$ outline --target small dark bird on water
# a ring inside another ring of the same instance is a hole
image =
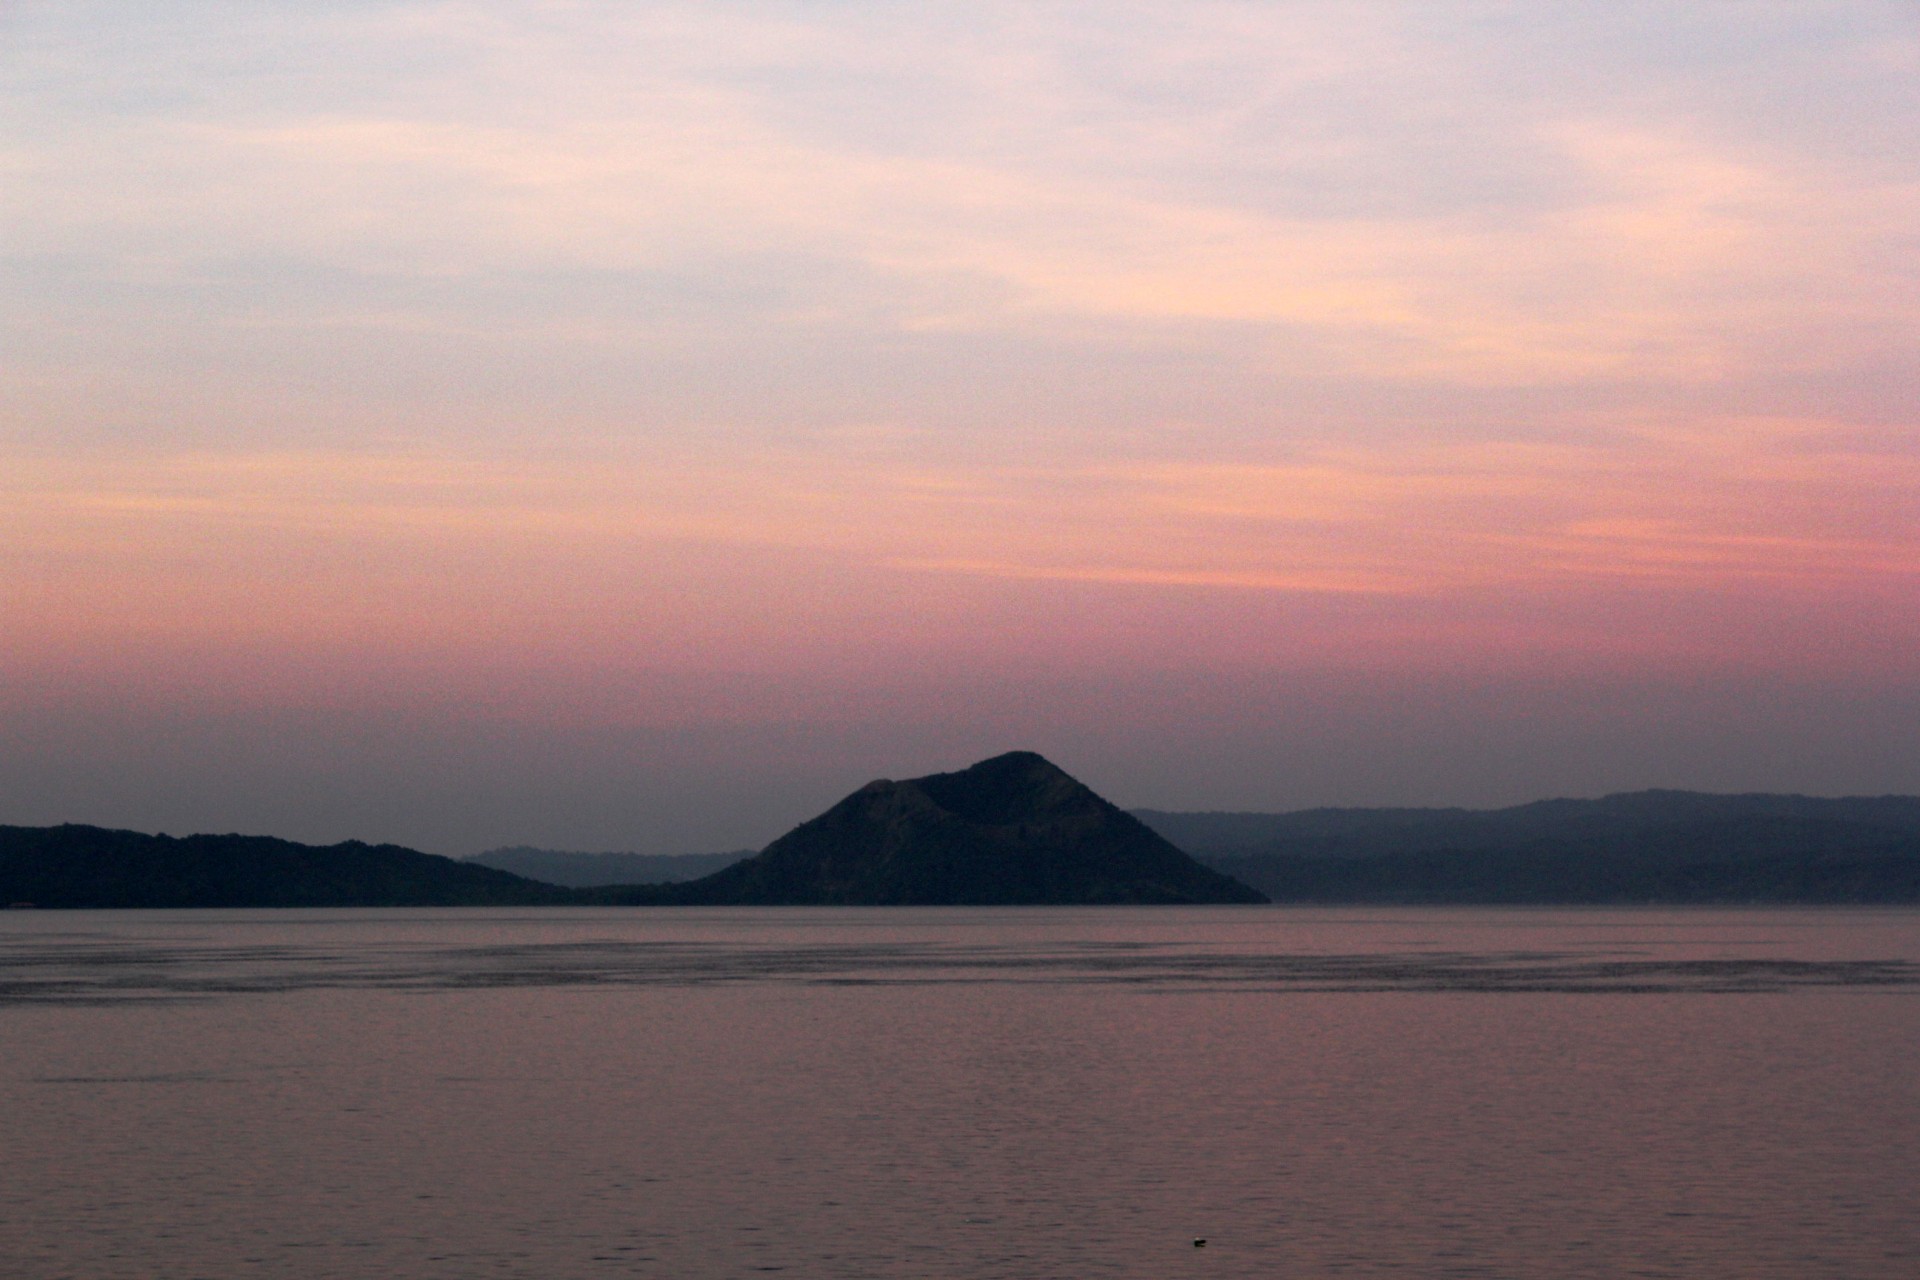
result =
[[[1195,1238],[1192,1245],[1196,1248],[1201,1248],[1206,1247],[1207,1243],[1206,1238]]]

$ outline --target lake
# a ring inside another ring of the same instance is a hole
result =
[[[416,1277],[1164,1277],[1913,1277],[1920,1267],[1920,912],[1904,910],[1116,909],[9,912],[0,916],[0,1275],[41,1278]]]

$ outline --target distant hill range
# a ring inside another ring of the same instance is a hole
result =
[[[513,847],[461,862],[394,846],[349,842],[321,848],[260,836],[198,835],[178,838],[74,825],[44,828],[0,827],[0,903],[61,907],[276,907],[756,904],[943,904],[1228,902],[1487,904],[1920,903],[1920,796],[1828,798],[1648,791],[1588,800],[1551,800],[1504,809],[1320,809],[1281,813],[1122,812],[1037,755],[1013,752],[956,773],[870,784],[754,855],[565,854]],[[593,882],[608,873],[631,878],[622,886]]]
[[[1276,902],[1367,903],[1907,903],[1920,901],[1920,796],[1830,798],[1766,794],[1724,795],[1655,790],[1584,800],[1549,800],[1503,809],[1319,809],[1282,813],[1199,813],[1136,811],[1136,816],[1200,860],[1261,890]]]
[[[0,827],[0,902],[51,907],[299,907],[470,905],[892,905],[1192,903],[1261,902],[1261,894],[1200,864],[1036,754],[1012,752],[956,773],[871,783],[756,854],[691,881],[588,888],[540,883],[491,866],[355,842],[319,848],[263,837],[199,835],[180,839],[82,826],[43,828]],[[624,865],[585,855],[544,855],[547,874],[570,874]],[[524,866],[531,851],[504,851]]]
[[[671,883],[699,879],[754,854],[752,849],[728,853],[656,855],[627,852],[592,853],[549,850],[526,846],[507,846],[475,855],[466,861],[550,884],[575,888],[620,885]]]
[[[769,845],[764,851],[699,880],[680,884],[599,890],[605,902],[716,905],[1025,905],[1258,903],[1265,899],[1251,888],[1198,862],[1037,754],[1013,751],[962,770],[903,781],[881,780],[869,784]]]
[[[571,892],[492,869],[395,846],[353,842],[315,847],[264,836],[196,835],[179,838],[75,825],[47,828],[0,827],[0,905],[29,904],[46,908],[165,908],[455,906],[553,905],[572,901]]]

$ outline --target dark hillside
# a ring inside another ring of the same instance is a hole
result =
[[[1830,798],[1768,794],[1727,795],[1659,790],[1610,795],[1597,799],[1553,799],[1493,810],[1450,808],[1314,809],[1275,813],[1134,811],[1136,816],[1178,846],[1198,856],[1275,854],[1296,857],[1365,857],[1448,848],[1520,848],[1544,839],[1628,848],[1660,833],[1746,830],[1735,842],[1752,854],[1790,852],[1813,825],[1829,827],[1826,843],[1867,842],[1899,834],[1920,836],[1920,797],[1900,796]]]
[[[1141,817],[1207,863],[1259,888],[1277,901],[1449,903],[1702,903],[1717,902],[1894,903],[1920,901],[1920,798],[1894,796],[1833,799],[1784,795],[1727,795],[1652,790],[1588,800],[1552,800],[1492,811],[1448,809],[1312,810],[1281,814],[1142,812]]]
[[[610,890],[609,900],[701,904],[942,905],[1245,903],[1262,901],[1258,892],[1198,863],[1038,755],[1017,751],[982,762],[964,771],[909,780],[872,782],[749,858],[700,881],[648,890]]]
[[[546,904],[571,900],[567,892],[491,869],[399,847],[348,842],[322,848],[260,836],[196,835],[179,838],[77,825],[45,828],[0,827],[0,902],[52,908],[358,907],[375,906],[480,906]]]

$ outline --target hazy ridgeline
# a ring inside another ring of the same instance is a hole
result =
[[[1832,798],[1776,794],[1716,794],[1671,790],[1649,790],[1588,799],[1548,799],[1496,810],[1457,808],[1318,808],[1285,812],[1179,812],[1137,809],[1135,815],[1187,852],[1204,857],[1272,855],[1353,858],[1444,849],[1517,848],[1551,842],[1606,851],[1653,842],[1674,850],[1727,850],[1751,854],[1852,850],[1884,844],[1890,837],[1920,835],[1920,797],[1900,795]]]
[[[1132,815],[1199,861],[1281,901],[1579,902],[1584,901],[1920,901],[1920,796],[1828,798],[1769,794],[1726,795],[1660,790],[1586,799],[1552,799],[1496,810],[1453,808],[1314,809],[1279,813],[1134,810]],[[474,861],[545,883],[577,887],[678,882],[695,879],[750,856],[750,852],[672,856],[570,853],[519,847],[482,853]]]
[[[579,852],[550,850],[527,846],[506,846],[473,856],[468,861],[540,882],[573,888],[636,884],[677,883],[701,878],[752,855],[752,850],[705,854],[659,855],[628,852]]]
[[[1589,800],[1547,800],[1500,810],[1432,809],[1318,809],[1278,814],[1135,811],[1137,817],[1201,861],[1283,902],[1579,903],[1676,902],[1883,902],[1920,900],[1920,798],[1905,796],[1826,798],[1768,794],[1726,795],[1648,790]]]

